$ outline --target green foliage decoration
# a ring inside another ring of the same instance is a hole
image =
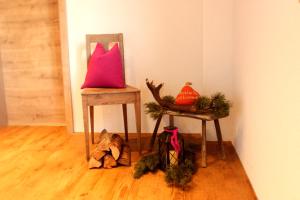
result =
[[[219,92],[210,97],[204,96],[199,97],[195,102],[196,112],[193,114],[213,114],[218,117],[224,117],[228,115],[229,115],[231,105],[230,101],[226,99],[224,94],[223,94]],[[150,114],[151,118],[156,119],[162,114],[167,111],[166,108],[161,107],[158,103],[154,102],[150,102],[145,104],[146,111],[146,114]],[[168,102],[171,103],[175,103],[175,98],[169,95],[163,97],[163,100]]]
[[[192,180],[192,176],[196,171],[197,168],[195,163],[195,154],[193,150],[188,147],[187,147],[184,153],[185,155],[185,159],[183,163],[175,167],[170,167],[166,169],[165,174],[165,179],[168,184],[171,185],[184,188]],[[147,155],[143,156],[136,164],[135,167],[135,171],[133,177],[136,179],[138,179],[143,175],[149,172],[154,172],[158,170],[159,168],[159,156],[157,152]]]
[[[139,178],[144,174],[150,171],[152,172],[156,171],[159,167],[159,158],[158,153],[153,153],[142,157],[137,163],[135,166],[134,178],[138,179]]]
[[[195,153],[193,151],[189,150],[185,150],[185,155],[186,157],[183,163],[182,163],[178,166],[174,167],[170,167],[166,170],[165,177],[166,182],[170,185],[174,185],[175,186],[184,188],[187,184],[191,182],[192,178],[192,176],[196,171],[195,157]]]
[[[146,114],[150,114],[150,117],[154,119],[157,119],[162,112],[163,114],[163,108],[158,104],[154,102],[148,102],[150,103],[145,103],[146,110],[145,111]]]
[[[201,97],[197,99],[195,103],[197,110],[199,110],[208,109],[211,104],[211,99],[209,97],[205,96],[201,96]]]
[[[164,101],[168,102],[169,103],[173,103],[174,105],[175,101],[175,98],[173,96],[169,95],[165,96],[161,99]]]
[[[225,95],[219,92],[219,93],[212,95],[211,100],[211,108],[213,113],[217,116],[224,116],[229,115],[229,111],[231,106],[231,104],[227,99],[226,101]]]

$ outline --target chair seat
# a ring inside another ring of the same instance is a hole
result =
[[[171,111],[166,111],[164,114],[175,116],[181,117],[185,117],[198,119],[203,120],[210,121],[226,117],[227,116],[219,117],[218,117],[213,114],[198,114],[186,113],[182,113]]]
[[[117,94],[124,93],[130,93],[139,92],[140,90],[134,87],[128,85],[124,88],[86,88],[82,90],[81,94],[84,95],[88,95],[105,94],[114,94],[119,93]]]

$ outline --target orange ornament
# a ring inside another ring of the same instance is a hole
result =
[[[193,89],[190,85],[193,83],[187,82],[184,87],[183,87],[181,91],[177,96],[175,102],[175,104],[180,105],[189,105],[194,104],[196,100],[200,97],[199,93]]]

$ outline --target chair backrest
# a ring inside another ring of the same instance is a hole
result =
[[[87,65],[88,65],[90,57],[92,53],[91,51],[94,51],[94,47],[95,47],[97,43],[101,43],[107,51],[114,43],[118,43],[121,55],[122,60],[123,72],[123,77],[126,84],[125,77],[125,71],[124,66],[125,68],[124,60],[124,56],[123,39],[123,35],[122,33],[118,33],[116,34],[87,34],[86,37],[86,47]]]

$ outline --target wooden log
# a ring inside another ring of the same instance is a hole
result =
[[[125,144],[124,144],[122,148],[122,152],[117,161],[117,163],[122,165],[129,166],[131,165],[131,150],[129,145]]]
[[[119,160],[118,159],[122,150],[123,140],[121,136],[117,134],[113,134],[111,140],[110,146],[109,147],[111,151],[112,155],[113,156],[115,160]]]
[[[96,148],[92,153],[92,157],[99,161],[99,160],[105,156],[108,152],[107,151],[103,151],[99,150]]]
[[[89,169],[96,168],[100,168],[102,164],[102,161],[101,160],[99,161],[94,158],[95,157],[91,157],[89,161]]]
[[[113,167],[117,166],[117,162],[116,161],[113,157],[112,155],[108,154],[107,153],[104,157],[103,166],[104,168],[109,169]]]
[[[107,151],[111,150],[109,148],[111,142],[112,134],[107,132],[106,128],[105,130],[104,128],[100,134],[99,139],[99,143],[97,145],[97,149],[100,151]]]

